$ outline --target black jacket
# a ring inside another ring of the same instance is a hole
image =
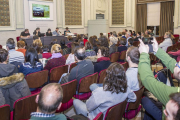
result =
[[[102,61],[101,61],[97,63],[95,63],[94,68],[94,74],[96,72],[100,73],[100,71],[101,71],[108,68],[110,66],[111,62],[109,61],[104,61],[106,60]]]
[[[141,36],[137,37],[133,40],[135,41],[139,41],[139,37],[141,40]]]

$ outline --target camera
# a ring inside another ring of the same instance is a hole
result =
[[[153,41],[152,43],[153,37],[144,37],[143,39],[142,37],[142,41],[145,42],[143,43],[149,46],[149,53],[153,53],[153,45],[152,47]]]

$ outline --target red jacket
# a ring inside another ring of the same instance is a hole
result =
[[[82,40],[84,41],[84,45],[85,47],[85,43],[89,41],[86,39]]]
[[[42,53],[42,57],[47,59],[51,57],[53,55],[50,53]]]

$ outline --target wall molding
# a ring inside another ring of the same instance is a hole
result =
[[[24,1],[22,0],[16,0],[16,28],[24,28],[25,27],[24,24],[24,6],[23,8],[24,4]]]
[[[9,0],[9,4],[10,16],[10,26],[0,26],[0,31],[11,30],[16,30],[16,15],[15,17],[16,13],[15,2],[15,0]]]

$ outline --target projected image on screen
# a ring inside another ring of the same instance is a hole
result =
[[[50,18],[50,6],[48,5],[34,4],[32,4],[32,10],[33,18]]]

